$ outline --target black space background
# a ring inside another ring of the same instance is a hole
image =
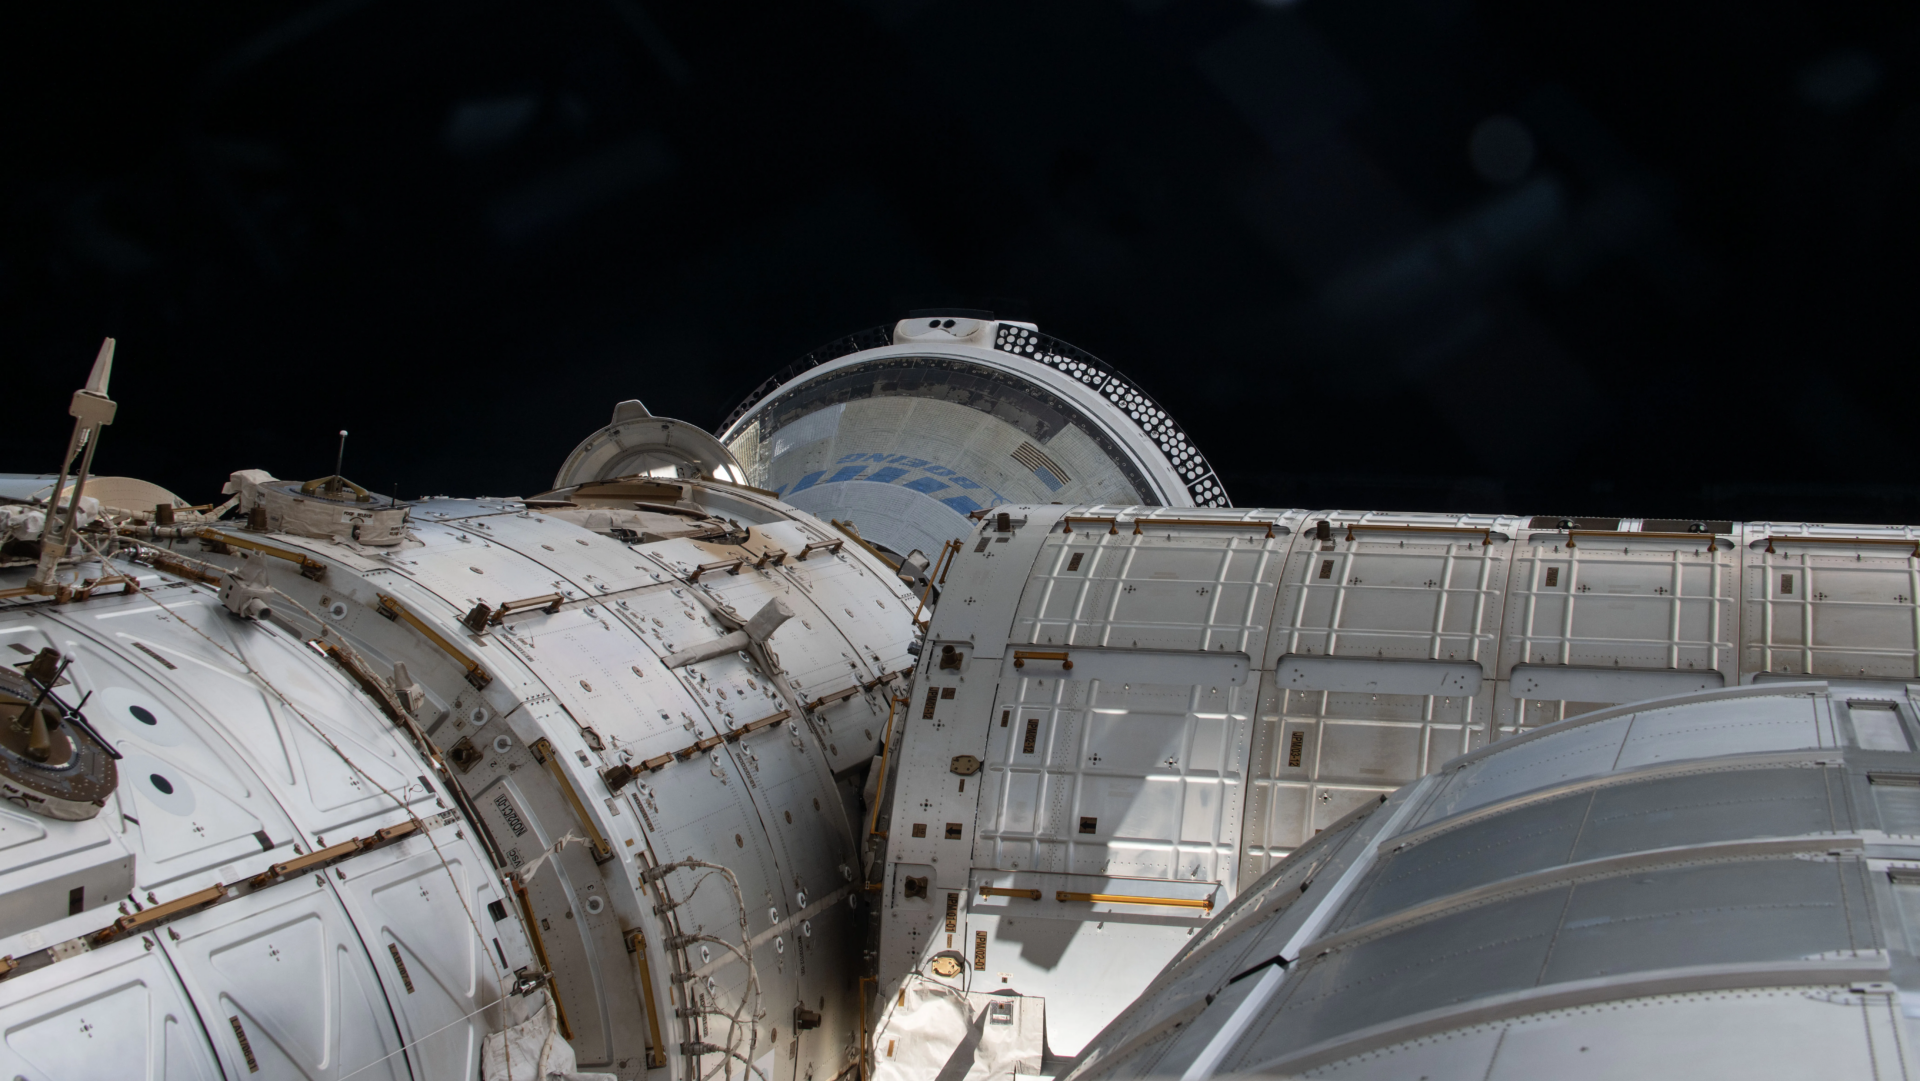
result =
[[[338,0],[330,3],[12,4],[0,25],[0,471],[51,471],[69,430],[64,408],[104,334],[120,339],[113,394],[123,404],[95,465],[210,499],[230,470],[255,466],[298,479],[331,471],[336,428],[351,428],[346,473],[381,492],[515,495],[544,488],[566,452],[623,398],[712,427],[763,377],[820,343],[926,306],[990,307],[1086,348],[1140,381],[1199,439],[1238,505],[1920,522],[1913,428],[1920,193],[1920,7],[1755,0],[1596,4],[1430,0],[915,2],[665,3],[660,0]],[[1490,181],[1468,153],[1475,127],[1493,115],[1516,119],[1536,150],[1519,179]]]

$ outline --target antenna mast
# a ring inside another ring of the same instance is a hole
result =
[[[69,555],[76,529],[75,522],[101,429],[112,423],[118,405],[107,396],[116,339],[104,338],[86,385],[73,394],[69,411],[76,421],[59,473],[59,478],[49,497],[46,523],[42,531],[38,564],[27,588],[43,594],[56,593],[55,574],[59,561]],[[60,517],[60,502],[75,455],[83,452],[63,521]]]
[[[345,441],[349,433],[345,429],[338,431],[339,441],[335,473],[329,480],[325,489],[331,494],[340,492],[343,482],[343,478],[341,474],[344,458],[344,449]]]

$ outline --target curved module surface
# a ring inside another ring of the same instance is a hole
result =
[[[25,1077],[476,1078],[485,1035],[519,1024],[557,1028],[581,1072],[691,1079],[750,1061],[768,1078],[833,1078],[856,1060],[861,1023],[855,983],[867,918],[853,828],[861,781],[910,658],[914,600],[881,560],[807,515],[737,486],[648,479],[550,493],[542,503],[441,499],[402,505],[238,475],[242,518],[288,531],[250,530],[233,521],[105,526],[81,537],[110,556],[77,563],[59,601],[8,590],[29,568],[0,569],[0,648],[31,672],[0,686],[12,719],[43,692],[54,736],[90,731],[114,754],[113,785],[74,822],[33,814],[24,795],[1,808],[0,1071]],[[405,525],[364,544],[333,521],[374,507]],[[49,764],[0,739],[0,764],[45,789]]]
[[[1138,386],[1093,356],[1024,324],[982,317],[926,316],[855,334],[815,351],[764,383],[724,422],[719,438],[736,456],[751,482],[822,518],[854,521],[867,538],[901,556],[916,550],[929,555],[970,528],[965,515],[1001,504],[1054,502],[1226,507],[1228,497],[1193,439]]]
[[[936,1074],[970,1031],[954,1006],[1018,995],[1022,1012],[975,1047],[976,1063],[1009,1053],[1027,1073],[1041,1069],[1038,1034],[1019,1035],[1030,1014],[1052,1055],[1078,1055],[1218,913],[1277,865],[1302,868],[1344,819],[1462,755],[1511,746],[1565,717],[1679,693],[1767,693],[1767,680],[1858,679],[1905,712],[1907,681],[1920,681],[1920,611],[1912,585],[1920,531],[1913,528],[1330,512],[1028,505],[986,515],[948,564],[875,830],[883,835],[876,1077],[909,1078]],[[1408,881],[1440,882],[1444,860]]]
[[[1920,770],[1914,700],[1905,686],[1836,680],[1762,684],[1657,700],[1558,722],[1455,760],[1433,775],[1355,810],[1272,870],[1198,935],[1137,1002],[1091,1043],[1071,1079],[1162,1076],[1273,1075],[1337,1078],[1908,1077],[1914,1072],[1910,997],[1920,990]]]

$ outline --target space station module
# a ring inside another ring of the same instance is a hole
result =
[[[1234,507],[1195,440],[1121,372],[1028,324],[951,311],[923,313],[821,348],[753,391],[715,435],[624,401],[537,496],[396,501],[335,475],[301,482],[235,471],[221,503],[195,507],[140,480],[89,476],[91,453],[111,419],[108,351],[74,404],[75,431],[60,473],[0,477],[0,781],[0,1059],[18,1077],[756,1078],[769,1081],[1298,1075],[1346,1077],[1909,1074],[1920,913],[1920,773],[1913,692],[1920,675],[1920,531],[1905,527]]]

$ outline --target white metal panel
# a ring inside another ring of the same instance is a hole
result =
[[[1920,561],[1914,557],[1917,531],[1910,527],[1845,527],[1750,523],[1746,528],[1741,671],[1749,677],[1756,673],[1810,677],[1912,679],[1920,675]]]
[[[0,806],[0,939],[10,938],[78,912],[91,910],[118,900],[132,890],[134,882],[134,856],[121,841],[119,823],[98,818],[75,821],[55,820]]]
[[[9,981],[0,1009],[0,1071],[11,1077],[37,1079],[98,1078],[131,1081],[214,1081],[222,1076],[193,1005],[164,956],[153,951],[151,938],[125,940]]]
[[[963,777],[952,771],[956,756],[987,757],[986,717],[997,716],[997,661],[977,659],[964,647],[958,654],[958,669],[928,668],[915,683],[911,699],[895,722],[899,736],[891,757],[894,798],[879,818],[879,829],[887,835],[880,951],[881,992],[889,995],[897,982],[943,947],[945,933],[934,928],[944,912],[936,902],[952,894],[957,921],[968,885],[981,792],[992,784],[986,771]],[[905,887],[907,878],[926,879],[925,897],[907,897]]]
[[[786,708],[783,699],[770,684],[768,676],[752,658],[736,653],[721,656],[676,670],[675,674],[700,708],[724,727],[737,727],[757,721]]]
[[[634,626],[656,654],[666,654],[688,649],[724,636],[728,631],[700,601],[689,595],[690,586],[668,585],[661,588],[643,590],[620,597],[608,611]],[[544,625],[536,615],[524,621],[511,621],[521,634],[535,633]]]
[[[1274,672],[1272,686],[1262,697],[1248,801],[1242,875],[1256,875],[1348,811],[1485,742],[1493,716],[1501,619],[1519,519],[1499,516],[1327,512],[1307,515],[1289,553],[1266,664]],[[1317,539],[1315,522],[1329,522],[1328,539]]]
[[[1422,825],[1539,787],[1577,778],[1600,775],[1614,768],[1622,742],[1635,717],[1627,711],[1547,732],[1513,745],[1497,744],[1492,750],[1443,775],[1444,786],[1408,827]]]
[[[987,763],[974,857],[977,866],[1195,881],[1233,883],[1253,688],[1192,683],[1129,683],[1023,676],[1002,683],[1001,720],[988,725]]]
[[[829,560],[819,553],[804,561],[791,559],[780,565],[777,572],[811,598],[853,648],[852,656],[869,669],[871,678],[912,668],[913,660],[904,647],[914,638],[913,613],[915,602],[904,596],[897,578],[873,565],[873,558],[851,542]]]
[[[1000,534],[991,515],[955,559],[905,718],[895,795],[887,814],[887,873],[880,974],[884,988],[950,948],[968,960],[971,977],[977,987],[983,971],[1026,994],[1071,1001],[1057,1010],[1050,1005],[1049,1041],[1056,1054],[1088,1037],[1184,940],[1201,913],[1191,909],[1039,903],[1045,915],[1023,916],[984,898],[987,910],[949,930],[942,927],[945,898],[965,898],[969,863],[978,873],[1042,880],[1076,892],[1226,898],[1236,889],[1249,734],[1287,535],[1233,513],[1205,514],[1206,522],[1142,522],[1138,535],[1134,509],[1076,508],[1070,531],[1036,532],[1028,508],[1009,508],[1014,530]],[[926,878],[931,897],[907,897],[905,880]],[[988,957],[1011,956],[972,972],[971,962],[983,946]],[[979,773],[957,755],[983,759]],[[1127,941],[1131,952],[1119,954],[1109,942]]]
[[[448,527],[467,531],[475,542],[496,544],[514,551],[571,584],[575,593],[589,597],[650,584],[660,579],[658,569],[623,542],[531,511],[467,518]],[[539,594],[523,594],[512,596],[495,596],[489,603],[493,604]]]
[[[769,569],[747,569],[735,576],[719,574],[686,589],[703,589],[712,600],[731,609],[742,622],[752,618],[765,605],[776,599],[786,604],[795,614],[774,632],[767,643],[785,671],[790,687],[809,703],[876,679],[880,663],[876,654],[865,653],[836,628],[848,618],[845,610],[860,611],[851,603],[828,607],[817,601],[797,580]],[[893,602],[890,592],[878,595],[869,585],[864,597],[846,599],[868,609]],[[904,649],[904,642],[911,639],[904,615],[898,632],[903,640],[888,650]],[[808,564],[832,559],[828,554],[816,554]]]
[[[198,593],[167,600],[172,616],[135,597],[115,611],[89,613],[89,631],[111,646],[121,670],[144,667],[147,673],[100,689],[105,720],[139,743],[156,749],[181,746],[189,727],[204,733],[222,756],[240,756],[304,834],[315,835],[350,829],[371,830],[407,817],[389,794],[407,804],[431,803],[432,796],[414,751],[394,737],[391,724],[374,709],[361,690],[279,627],[235,620],[209,595]],[[259,783],[238,781],[244,766],[219,781],[223,793],[237,798]],[[267,829],[276,843],[287,839],[292,829]],[[155,694],[155,683],[172,688],[179,697]]]
[[[487,540],[475,540],[473,531],[447,524],[419,521],[409,531],[424,544],[419,548],[408,548],[394,554],[390,560],[399,571],[447,603],[461,616],[479,602],[496,606],[503,601],[533,597],[560,591],[580,591],[562,576],[506,547]]]
[[[89,639],[64,636],[54,645],[75,660],[68,672],[79,692],[100,691],[104,708],[90,715],[103,735],[121,749],[120,783],[109,803],[110,828],[128,829],[123,838],[135,854],[134,874],[139,890],[161,889],[296,839],[294,826],[232,747],[233,742],[212,719],[223,704],[220,692],[232,693],[256,719],[268,711],[259,689],[232,658],[215,652],[205,641],[171,617],[141,630],[144,643],[175,666],[168,681],[180,695],[160,693],[153,678],[140,675],[129,660]],[[195,598],[180,598],[172,610],[223,639],[227,632]],[[219,688],[211,709],[201,700],[202,685]],[[157,722],[150,725],[132,711],[137,706]]]
[[[1056,659],[1036,659],[1030,662],[1013,655],[1003,659],[1000,664],[1002,681],[1051,674],[1083,682],[1099,681],[1105,684],[1136,683],[1183,683],[1213,686],[1245,686],[1252,675],[1252,659],[1244,653],[1208,653],[1165,650],[1076,648],[1068,651],[1069,668]]]
[[[820,707],[810,712],[811,723],[827,753],[827,762],[835,773],[865,768],[880,751],[880,741],[885,731],[889,713],[888,698],[890,686],[904,692],[904,681],[873,687]]]
[[[1240,880],[1247,883],[1317,833],[1353,810],[1449,759],[1484,744],[1484,729],[1473,723],[1477,699],[1470,696],[1286,690],[1271,685],[1262,695],[1252,757]]]
[[[1073,1056],[1147,986],[1165,961],[1187,943],[1206,917],[1203,910],[1055,900],[1057,891],[1160,897],[1183,900],[1219,899],[1220,891],[1216,884],[1156,882],[1098,876],[977,871],[964,905],[966,915],[955,947],[967,958],[972,991],[1012,991],[1028,995],[1049,988],[1046,1028],[1049,1051],[1058,1056]],[[1041,900],[980,894],[979,886],[1041,890]]]
[[[1914,749],[1896,702],[1854,699],[1846,702],[1843,709],[1852,737],[1852,745],[1864,750],[1908,752]]]
[[[1482,691],[1483,671],[1477,663],[1456,661],[1435,661],[1289,654],[1278,659],[1274,679],[1280,689],[1392,695],[1471,697]]]
[[[644,776],[636,785],[632,805],[642,814],[653,858],[663,865],[691,857],[727,864],[738,877],[752,934],[758,934],[791,917],[797,899],[768,842],[766,828],[738,765],[724,749],[717,747]],[[663,896],[678,904],[671,919],[683,933],[703,931],[732,939],[738,934],[740,912],[724,882],[703,870],[674,871],[661,884]],[[682,951],[683,970],[700,973],[700,978],[682,989],[694,1005],[733,1012],[747,991],[747,972],[722,947],[695,944]],[[786,990],[791,1002],[791,982],[779,980],[776,952],[770,940],[754,953],[768,994]],[[782,727],[770,735],[785,734],[789,740],[803,740],[802,729]],[[716,734],[703,717],[695,738]],[[724,1022],[715,1042],[725,1043]],[[673,1029],[663,1020],[662,1032]],[[804,745],[787,749],[804,752]]]
[[[257,1071],[272,1077],[405,1079],[410,1075],[398,1039],[390,1010],[361,942],[337,897],[320,876],[292,881],[175,922],[161,945],[204,1012],[228,1076],[243,1077]]]
[[[1738,682],[1739,558],[1732,539],[1639,536],[1631,531],[1605,536],[1566,533],[1528,530],[1517,548],[1508,593],[1500,678],[1509,681],[1499,707],[1499,732],[1510,734],[1598,708],[1658,696],[1734,685]],[[1568,670],[1564,679],[1549,674],[1554,667]]]
[[[486,788],[474,791],[474,800],[524,887],[540,950],[553,976],[552,988],[577,1058],[584,1063],[604,1064],[621,1057],[636,1058],[644,1055],[643,1014],[624,976],[629,959],[617,931],[588,918],[593,915],[609,916],[605,902],[611,891],[583,838],[587,832],[547,769],[522,750],[509,751],[509,764],[517,767]],[[588,897],[602,898],[597,912],[590,910]]]
[[[476,1076],[483,1034],[502,1027],[501,1011],[481,1009],[499,999],[513,979],[513,967],[531,960],[515,919],[493,920],[488,902],[507,904],[487,865],[461,830],[442,828],[432,838],[416,837],[341,865],[335,886],[370,951],[407,1047],[406,1058],[417,1078]],[[502,956],[518,964],[503,968]]]
[[[314,664],[303,644],[255,624],[260,633],[234,636],[236,649],[258,677],[267,680],[277,692],[263,700],[289,746],[298,776],[290,802],[304,804],[299,825],[309,831],[370,833],[377,827],[407,820],[409,806],[422,815],[436,809],[435,796],[415,751],[398,738],[391,721],[376,711],[370,699],[332,664]]]
[[[768,1008],[766,1047],[780,1072],[790,1076],[804,1068],[838,1071],[847,1030],[859,1024],[841,993],[854,975],[854,962],[865,928],[854,881],[859,857],[828,762],[810,739],[796,741],[785,724],[755,731],[723,745],[752,802],[772,849],[779,880],[763,908],[770,910],[764,931],[755,908],[756,959]],[[715,681],[744,679],[745,663],[735,656],[701,664]],[[820,1026],[803,1034],[792,1027],[791,1003],[804,1003],[823,1014]]]
[[[1513,670],[1508,684],[1514,699],[1545,703],[1568,703],[1569,716],[1585,711],[1576,707],[1610,705],[1722,689],[1726,686],[1721,672],[1713,670],[1653,670],[1584,668],[1550,665],[1518,665]],[[1541,723],[1551,723],[1544,714]]]
[[[1331,540],[1318,543],[1309,530],[1295,543],[1289,556],[1271,653],[1463,661],[1477,662],[1493,678],[1504,593],[1518,520],[1498,516],[1350,515],[1324,515],[1331,523]]]
[[[599,610],[571,609],[510,622],[512,633],[496,634],[493,639],[517,654],[565,709],[576,726],[592,728],[615,748],[627,748],[644,760],[692,743],[687,726],[697,708],[678,677],[660,665],[656,652],[634,634],[627,622],[616,622],[610,609],[595,607]],[[687,610],[676,604],[651,604],[652,609],[684,616]],[[644,613],[649,606],[645,595],[631,600]]]
[[[1221,526],[1157,526],[1143,514],[1115,524],[1081,521],[1073,532],[1049,533],[1024,590],[1010,640],[1032,645],[1065,645],[1156,650],[1224,650],[1261,656],[1265,648],[1275,593],[1288,542],[1283,532],[1269,538],[1268,520],[1234,526],[1228,513],[1195,511],[1186,521],[1218,518]]]
[[[1042,547],[1053,542],[1052,534],[1068,507],[1022,505],[997,508],[996,513],[1006,513],[1015,525],[1007,534],[993,531],[994,519],[985,520],[965,541],[961,551],[952,557],[941,593],[937,633],[943,641],[970,643],[982,656],[999,657],[1012,636],[1015,616],[1025,602],[1022,595]]]
[[[952,771],[957,755],[990,758],[989,720],[1011,710],[1012,702],[999,703],[1003,691],[994,677],[995,661],[977,659],[963,652],[958,672],[938,669],[922,674],[896,722],[903,735],[892,755],[895,797],[883,816],[882,829],[887,832],[889,861],[937,866],[936,884],[949,888],[964,888],[974,847],[977,815],[982,792],[991,785],[991,771],[964,777]]]
[[[788,519],[774,520],[756,524],[752,528],[752,534],[763,542],[767,548],[785,551],[792,555],[799,553],[809,543],[838,537],[824,522],[815,517],[801,515]],[[648,552],[671,553],[677,551],[688,552],[680,559],[691,567],[691,551],[670,544],[648,545]]]

